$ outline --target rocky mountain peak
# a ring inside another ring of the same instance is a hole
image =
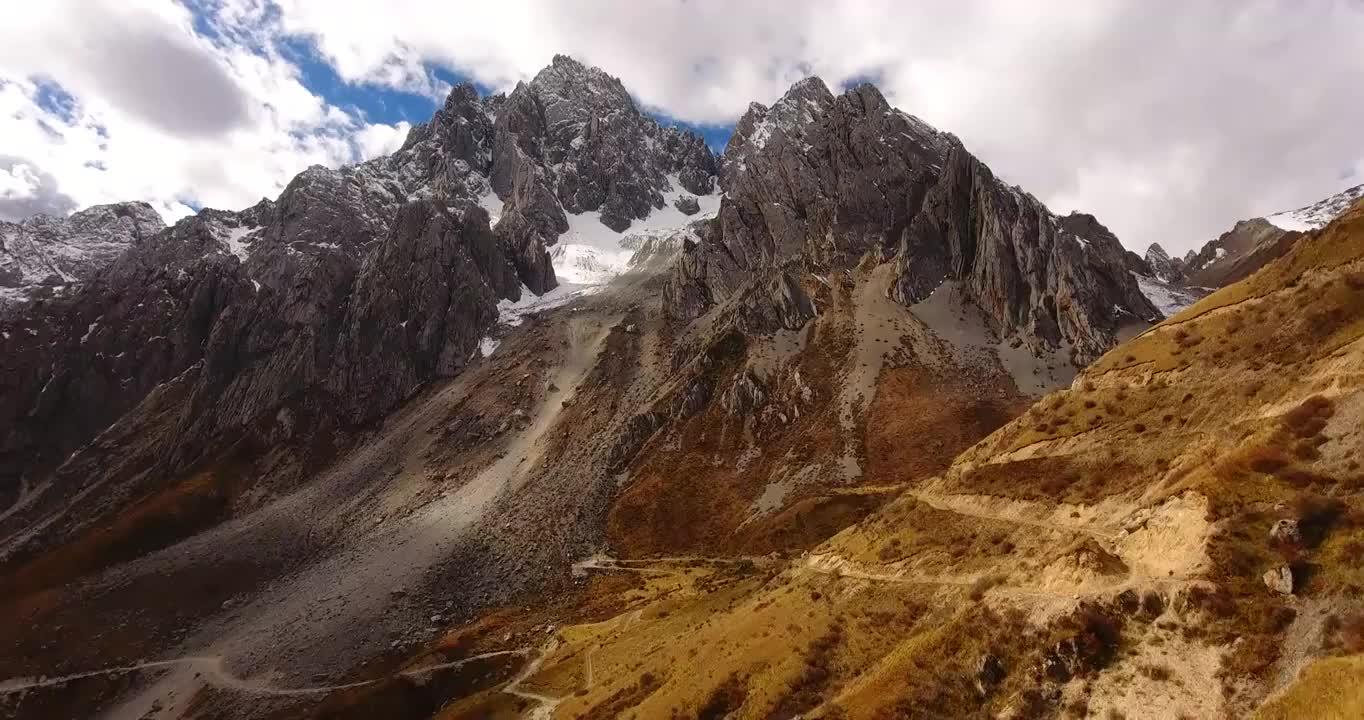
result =
[[[1167,262],[1171,259],[1166,250],[1158,243],[1152,243],[1147,249],[1144,257],[1149,262]]]
[[[1069,345],[1078,363],[1091,359],[1113,344],[1120,325],[1154,321],[1161,316],[1139,290],[1127,269],[1141,260],[1125,252],[1114,236],[1090,215],[1057,218],[1030,194],[1001,182],[954,137],[890,106],[874,86],[863,84],[836,97],[815,77],[796,84],[774,106],[750,105],[725,151],[726,196],[718,218],[694,248],[684,251],[665,293],[665,303],[680,318],[695,317],[748,291],[752,278],[787,273],[793,264],[817,275],[856,264],[867,254],[896,264],[889,296],[907,306],[922,302],[947,280],[961,285],[1004,336],[1014,336],[1039,350]],[[781,317],[781,327],[800,326],[803,317]],[[811,307],[806,301],[783,304],[788,310]],[[778,283],[787,294],[791,283]]]
[[[68,291],[108,264],[131,245],[163,230],[165,226],[159,214],[146,202],[127,202],[90,207],[66,217],[39,215],[14,223],[0,221],[0,310],[12,303],[52,294],[60,288]]]
[[[552,134],[564,122],[577,123],[587,119],[586,113],[609,114],[615,112],[631,112],[638,114],[634,101],[619,79],[598,68],[588,66],[566,55],[555,55],[552,63],[537,74],[528,85],[542,103]]]
[[[807,127],[833,105],[834,96],[820,78],[812,76],[797,82],[770,108],[754,101],[737,123],[723,154],[726,170],[730,175],[747,171],[746,158],[751,154],[763,151],[769,143],[784,144],[788,142],[796,143],[798,148]]]
[[[1157,279],[1166,283],[1179,282],[1184,276],[1184,262],[1179,259],[1171,258],[1162,246],[1157,243],[1152,243],[1148,248],[1145,254],[1144,259],[1152,275]]]

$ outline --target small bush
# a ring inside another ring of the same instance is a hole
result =
[[[1142,664],[1138,669],[1141,674],[1157,682],[1167,682],[1171,677],[1171,672],[1168,666],[1151,664]]]
[[[1309,438],[1320,434],[1325,427],[1329,419],[1334,413],[1334,407],[1332,401],[1319,395],[1313,395],[1285,414],[1282,419],[1282,424],[1285,430],[1300,438]]]
[[[972,601],[980,601],[990,589],[1003,583],[1004,579],[1002,575],[996,574],[990,574],[980,577],[975,580],[970,587],[969,596]]]
[[[731,675],[727,680],[713,691],[697,714],[698,720],[720,720],[727,717],[742,706],[747,696],[747,686],[735,675]]]
[[[1337,634],[1339,645],[1346,653],[1353,654],[1364,653],[1364,613],[1356,613],[1343,620]]]
[[[1352,540],[1343,544],[1340,549],[1341,558],[1347,563],[1353,566],[1357,566],[1364,565],[1364,542],[1357,540]]]
[[[1329,498],[1309,493],[1302,493],[1295,499],[1295,508],[1299,521],[1299,528],[1305,547],[1317,547],[1329,533],[1331,529],[1342,516],[1346,508],[1343,502],[1335,498]]]
[[[1205,610],[1218,617],[1232,617],[1236,611],[1235,601],[1229,592],[1224,588],[1219,588],[1211,591],[1201,586],[1197,586],[1189,590],[1188,601],[1192,607]]]

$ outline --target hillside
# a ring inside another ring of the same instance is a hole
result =
[[[1364,706],[1358,653],[1364,652],[1360,550],[1364,543],[1364,476],[1359,461],[1364,357],[1364,206],[1360,206],[1257,273],[1112,350],[1061,389],[956,458],[944,472],[922,480],[902,472],[890,503],[804,554],[716,555],[636,560],[591,559],[576,566],[585,577],[574,602],[540,610],[495,612],[454,634],[411,667],[498,647],[504,630],[522,642],[530,660],[509,684],[497,684],[441,709],[441,718],[501,717],[536,708],[546,717],[860,718],[970,716],[1045,717],[1355,717]],[[331,698],[330,710],[359,717],[386,693],[416,693],[387,683],[377,695],[359,689]],[[539,639],[526,630],[550,627]]]

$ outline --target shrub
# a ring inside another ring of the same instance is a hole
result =
[[[1235,601],[1229,592],[1224,588],[1219,587],[1215,590],[1209,590],[1202,586],[1196,586],[1190,589],[1188,596],[1189,604],[1193,607],[1205,610],[1218,617],[1229,617],[1235,614],[1236,608]]]
[[[737,676],[732,674],[727,680],[713,691],[697,714],[698,720],[719,720],[728,716],[743,705],[747,695],[747,687]]]
[[[975,580],[970,587],[969,596],[972,601],[980,601],[990,589],[1003,583],[1003,576],[996,574],[989,574],[980,577]]]
[[[1353,654],[1364,653],[1364,613],[1355,613],[1342,622],[1337,634],[1340,646],[1346,653]]]
[[[1343,502],[1335,498],[1329,498],[1310,493],[1302,493],[1295,499],[1295,510],[1298,516],[1299,528],[1304,544],[1308,547],[1315,547],[1322,542],[1335,524],[1342,516],[1346,508]]]
[[[1171,677],[1171,672],[1167,665],[1143,664],[1138,669],[1141,674],[1157,682],[1167,682]]]
[[[1351,540],[1342,545],[1340,551],[1341,558],[1347,563],[1354,566],[1364,565],[1364,542],[1357,540]]]
[[[1329,419],[1334,413],[1334,407],[1332,401],[1319,395],[1313,395],[1291,410],[1284,415],[1281,422],[1285,430],[1300,438],[1309,438],[1320,434],[1325,427]]]

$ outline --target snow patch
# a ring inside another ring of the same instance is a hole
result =
[[[251,226],[243,226],[228,229],[223,241],[226,251],[237,257],[244,263],[249,256],[250,243],[246,240],[247,236],[259,229],[259,227]]]
[[[542,295],[536,295],[526,286],[522,286],[520,299],[516,301],[503,299],[498,303],[499,323],[513,327],[520,325],[526,316],[565,305],[575,299],[596,293],[601,289],[600,285],[587,286],[562,283]]]
[[[684,228],[694,221],[714,217],[718,212],[722,196],[716,194],[695,196],[701,210],[690,216],[684,214],[673,205],[678,198],[691,194],[683,190],[676,175],[668,175],[670,189],[663,194],[664,207],[653,209],[646,218],[634,221],[624,232],[617,232],[601,223],[599,210],[567,215],[569,229],[561,235],[557,244],[549,249],[556,276],[561,282],[578,286],[598,285],[606,283],[626,270],[634,249],[638,244],[636,236],[655,235]]]
[[[500,344],[500,341],[491,337],[484,337],[480,340],[479,349],[480,353],[484,358],[491,356]]]
[[[1364,184],[1347,189],[1318,202],[1295,210],[1277,213],[1264,218],[1270,223],[1284,230],[1300,232],[1306,232],[1322,228],[1341,215],[1364,196]]]
[[[1197,301],[1198,297],[1162,283],[1155,279],[1133,272],[1132,274],[1136,281],[1140,291],[1167,319]]]
[[[489,186],[487,191],[478,197],[478,205],[489,213],[489,227],[496,226],[502,214],[504,203]]]

